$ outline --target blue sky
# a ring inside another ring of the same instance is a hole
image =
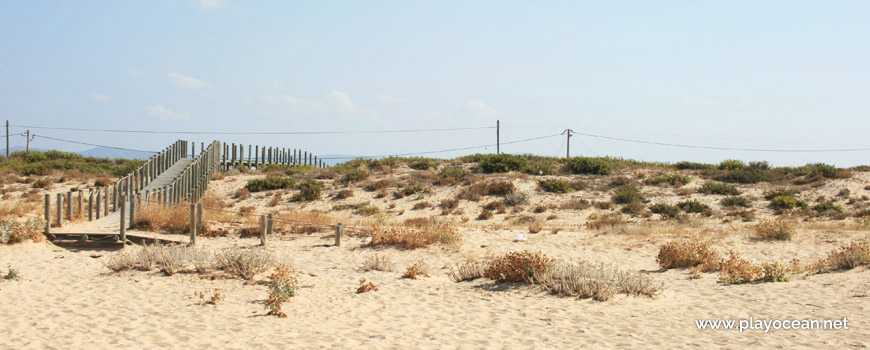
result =
[[[645,2],[411,1],[206,1],[7,1],[0,3],[0,118],[21,125],[188,131],[342,131],[495,126],[495,120],[502,120],[502,142],[556,134],[567,128],[591,134],[658,142],[731,148],[795,149],[870,148],[870,97],[868,93],[870,50],[870,3],[863,1],[734,1],[730,2],[668,1]],[[190,140],[267,144],[307,149],[318,154],[375,155],[418,152],[494,144],[494,129],[442,133],[278,136],[184,136]],[[869,163],[870,151],[834,153],[779,153],[686,149],[576,136],[571,143],[572,155],[606,155],[654,161],[768,160],[779,166],[823,162],[846,166]],[[33,130],[34,134],[137,149],[160,150],[179,135],[141,135]],[[564,136],[502,146],[503,152],[564,155]],[[80,150],[89,148],[36,138],[34,147]],[[475,152],[494,152],[491,148],[436,154],[445,158]],[[24,145],[24,137],[13,137],[12,146]]]

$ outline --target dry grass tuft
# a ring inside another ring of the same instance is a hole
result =
[[[812,272],[817,273],[829,272],[835,270],[848,270],[858,266],[870,264],[870,246],[865,242],[851,242],[850,244],[841,246],[838,250],[830,252],[826,258],[821,259],[815,264],[808,269]]]
[[[662,290],[663,284],[657,284],[650,278],[638,273],[621,271],[617,268],[601,264],[593,264],[583,261],[572,263],[557,261],[553,266],[542,273],[534,275],[533,281],[552,294],[582,298],[591,298],[597,301],[606,301],[617,293],[623,293],[629,295],[640,295],[653,296]]]
[[[658,254],[656,260],[662,270],[676,268],[693,267],[698,266],[701,272],[713,271],[718,270],[721,259],[719,253],[712,249],[709,244],[704,242],[682,241],[672,241],[661,246]]]
[[[484,272],[489,263],[482,261],[471,261],[457,265],[448,272],[448,276],[452,282],[459,282],[473,280],[479,278],[484,277]]]
[[[150,231],[184,233],[189,232],[190,227],[190,211],[188,207],[183,205],[174,205],[166,206],[158,204],[150,203],[141,207],[137,214],[134,227]]]
[[[377,271],[381,271],[390,272],[395,271],[395,264],[389,257],[385,256],[380,256],[376,254],[376,255],[371,256],[364,261],[362,266],[362,270],[366,272],[374,270]]]
[[[797,224],[795,221],[782,217],[775,220],[766,220],[761,222],[755,226],[755,230],[758,237],[762,239],[777,240],[790,240],[795,233]]]
[[[761,267],[754,265],[750,262],[741,258],[737,252],[731,251],[729,253],[729,259],[726,260],[721,264],[720,275],[717,281],[721,283],[730,284],[737,284],[753,282],[760,280],[763,276]]]
[[[494,215],[492,211],[490,210],[484,209],[483,208],[477,218],[477,220],[487,220],[491,219]]]
[[[221,269],[246,280],[251,280],[258,274],[266,271],[274,266],[275,260],[270,252],[262,248],[252,248],[248,249],[229,249],[219,252],[216,257],[216,266]]]
[[[610,213],[600,214],[596,213],[589,216],[585,226],[590,229],[599,230],[606,228],[614,229],[620,226],[625,225],[626,222],[619,213]]]
[[[493,259],[484,271],[484,276],[495,281],[496,283],[511,282],[528,282],[537,274],[543,273],[553,266],[553,260],[539,252],[521,251],[519,252],[511,252],[499,257]]]
[[[418,276],[430,277],[429,271],[431,268],[424,263],[420,262],[416,262],[408,267],[405,272],[402,276],[404,278],[408,278],[416,280],[420,278]]]
[[[538,233],[542,231],[543,229],[544,228],[542,223],[537,221],[536,221],[529,225],[528,229],[530,233]]]
[[[397,246],[407,249],[414,249],[426,247],[434,244],[453,245],[457,245],[461,242],[462,236],[456,228],[448,224],[432,224],[422,227],[392,226],[376,226],[371,234],[372,239],[368,246],[388,245]]]

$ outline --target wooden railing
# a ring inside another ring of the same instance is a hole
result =
[[[258,168],[265,165],[274,164],[288,166],[296,166],[309,165],[321,168],[325,166],[322,160],[312,153],[299,149],[273,147],[269,147],[256,145],[247,145],[247,158],[245,154],[245,145],[232,143],[234,144],[224,144],[220,163],[222,171],[242,165],[248,167]]]

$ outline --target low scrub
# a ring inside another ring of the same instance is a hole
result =
[[[729,196],[722,199],[720,203],[726,207],[741,207],[746,208],[751,207],[751,202],[748,198],[737,196]]]
[[[424,263],[420,262],[416,262],[408,267],[402,276],[403,278],[407,278],[411,279],[416,280],[420,278],[420,276],[426,277],[430,276],[431,267],[430,267]]]
[[[683,240],[666,243],[660,247],[656,260],[662,270],[677,268],[685,268],[699,266],[700,270],[705,272],[718,270],[721,259],[719,253],[712,249],[708,243]]]
[[[573,173],[580,174],[609,175],[612,171],[612,163],[604,159],[599,158],[575,157],[567,160],[566,165]]]
[[[229,249],[219,252],[216,257],[216,264],[219,269],[223,270],[247,280],[252,280],[257,274],[265,272],[274,266],[276,261],[270,252],[262,248],[251,248],[249,249]]]
[[[486,173],[504,173],[514,171],[521,172],[527,167],[528,161],[525,157],[516,155],[504,154],[488,154],[484,155],[476,155],[480,170]]]
[[[690,213],[701,213],[709,211],[711,208],[707,205],[696,200],[687,200],[678,203],[677,206],[685,212]]]
[[[379,271],[390,272],[395,271],[395,264],[390,258],[386,256],[381,256],[376,254],[371,256],[365,260],[362,266],[362,270],[366,272],[374,270],[375,271]]]
[[[489,263],[482,261],[470,261],[465,263],[457,265],[449,270],[448,275],[451,281],[456,282],[468,281],[484,277],[484,273]]]
[[[379,226],[374,228],[371,234],[372,239],[367,246],[380,246],[382,245],[395,246],[407,249],[414,249],[421,248],[436,244],[449,245],[460,244],[462,237],[456,228],[447,224],[432,224],[421,227],[389,226]]]
[[[557,179],[545,179],[538,182],[540,187],[546,192],[559,193],[568,193],[574,191],[570,183],[566,181]]]
[[[780,218],[775,220],[766,220],[761,222],[755,226],[755,230],[758,237],[762,239],[775,240],[791,240],[796,231],[796,227],[797,223],[795,221],[784,218]]]
[[[667,174],[662,174],[646,180],[645,183],[651,185],[661,185],[666,184],[677,187],[681,187],[691,182],[691,178],[689,176],[675,173],[669,173]]]
[[[321,198],[321,192],[323,188],[323,184],[319,181],[309,178],[303,182],[298,185],[299,192],[294,195],[292,199],[295,201],[312,201],[317,200]]]
[[[511,181],[493,181],[491,182],[481,182],[472,184],[466,187],[460,192],[459,197],[461,199],[476,201],[484,196],[495,195],[506,196],[513,193],[517,190]]]
[[[585,225],[588,229],[600,230],[606,228],[614,229],[625,224],[626,222],[620,214],[616,213],[600,214],[596,213],[589,216]]]
[[[735,186],[728,184],[723,183],[707,182],[698,189],[699,193],[709,194],[724,195],[735,196],[741,194],[741,192]]]
[[[268,285],[269,289],[269,294],[266,300],[265,305],[266,310],[268,310],[267,315],[272,315],[280,317],[287,317],[287,314],[282,311],[282,304],[288,301],[295,296],[299,288],[298,275],[296,271],[289,267],[282,265],[277,267],[276,271],[270,276]]]
[[[774,209],[781,210],[786,210],[798,208],[807,208],[810,206],[805,202],[800,200],[793,196],[789,195],[782,195],[774,197],[770,200],[771,205]]]
[[[553,260],[539,252],[522,251],[508,253],[492,260],[489,265],[484,271],[484,276],[495,281],[496,283],[511,282],[529,282],[537,274],[542,274],[553,266]]]
[[[615,203],[620,204],[626,204],[636,202],[643,202],[644,198],[639,189],[635,185],[631,184],[626,184],[615,188],[612,198]]]
[[[254,179],[248,181],[245,187],[249,192],[255,192],[283,189],[290,189],[295,187],[295,183],[292,178],[284,176],[271,176],[271,175],[264,178]]]
[[[7,169],[19,175],[32,175],[43,176],[48,175],[55,171],[65,171],[76,170],[89,175],[105,175],[122,176],[131,172],[143,164],[142,160],[116,159],[86,157],[73,153],[54,151],[32,151],[28,152],[20,151],[12,153],[0,163],[0,169]]]
[[[680,213],[680,209],[678,206],[664,203],[657,203],[649,206],[650,211],[656,214],[660,214],[663,218],[675,218],[679,217]]]
[[[663,284],[654,282],[651,278],[635,272],[622,271],[615,267],[602,264],[594,264],[583,261],[572,263],[557,261],[544,271],[533,275],[534,283],[539,285],[544,289],[553,294],[584,299],[589,298],[598,301],[606,301],[619,292],[628,295],[638,295],[652,296],[657,294],[663,289]]]
[[[134,226],[139,229],[158,232],[179,233],[185,233],[190,231],[190,211],[187,206],[177,205],[163,205],[154,203],[150,203],[141,207],[136,215]]]
[[[44,219],[40,218],[29,218],[23,223],[10,218],[0,219],[0,244],[10,244],[21,243],[30,240],[34,242],[39,242],[44,240],[43,234],[46,223]]]
[[[865,242],[851,242],[850,244],[841,246],[838,250],[830,252],[828,256],[818,261],[811,269],[815,273],[828,272],[834,270],[847,270],[852,269],[858,266],[870,264],[870,246]]]

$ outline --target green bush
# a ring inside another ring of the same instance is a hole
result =
[[[843,207],[841,206],[828,201],[823,201],[818,204],[817,204],[811,208],[817,212],[825,212],[832,211],[840,213],[843,212]]]
[[[323,186],[321,182],[309,178],[303,182],[298,185],[300,192],[296,194],[293,198],[293,200],[300,201],[311,201],[320,199]]]
[[[797,207],[805,208],[809,207],[807,203],[799,200],[793,196],[783,195],[782,195],[771,198],[771,206],[775,209],[793,209]]]
[[[365,170],[358,168],[347,168],[339,170],[339,171],[344,173],[339,182],[343,184],[356,183],[366,179],[369,177],[369,172]]]
[[[625,204],[637,202],[642,202],[644,198],[638,188],[632,184],[625,184],[614,189],[613,199],[616,203],[621,204]]]
[[[531,175],[556,175],[559,171],[560,165],[558,161],[552,158],[541,157],[533,156],[528,156],[529,162],[525,170],[525,172]]]
[[[738,195],[741,193],[735,186],[727,184],[721,183],[707,182],[698,189],[699,193],[709,194],[726,195]]]
[[[751,207],[751,201],[745,197],[735,196],[730,196],[722,199],[721,204],[727,207]]]
[[[664,217],[670,218],[674,218],[678,217],[680,212],[680,208],[674,205],[667,204],[663,203],[657,203],[650,206],[649,205],[649,209],[654,213],[662,215]]]
[[[772,190],[766,191],[763,194],[764,198],[770,200],[776,197],[782,196],[786,196],[795,197],[799,192],[795,190],[783,188],[777,188]]]
[[[539,180],[539,186],[547,192],[560,193],[568,193],[573,191],[571,184],[566,181],[561,180],[557,179],[547,179],[543,180]]]
[[[676,163],[673,165],[676,169],[681,170],[703,170],[712,169],[716,167],[709,164],[698,163],[694,162],[682,161]]]
[[[606,175],[612,173],[612,168],[611,163],[603,159],[599,158],[575,157],[568,160],[567,163],[568,168],[575,173],[580,174],[585,174]]]
[[[0,169],[7,169],[21,175],[37,175],[41,176],[48,175],[53,171],[64,171],[76,169],[85,174],[94,175],[109,175],[120,176],[128,174],[143,164],[142,160],[115,159],[84,157],[79,154],[56,151],[48,151],[44,152],[36,151],[26,152],[20,151],[11,153],[10,156],[0,161]]]
[[[769,177],[764,171],[752,168],[742,168],[728,171],[715,177],[716,180],[724,182],[732,183],[751,184],[768,181]]]
[[[417,158],[409,163],[409,167],[416,170],[427,170],[431,168],[436,168],[438,165],[436,160],[428,158]]]
[[[469,175],[469,171],[462,166],[453,166],[451,167],[444,168],[440,174],[441,178],[449,178],[454,180],[458,182],[463,181]]]
[[[721,170],[736,170],[746,168],[746,164],[744,162],[737,160],[732,160],[734,159],[730,160],[725,160],[720,163],[718,167]]]
[[[270,175],[265,178],[253,179],[248,181],[245,187],[249,192],[256,192],[280,189],[289,189],[295,187],[295,183],[293,179],[285,176],[274,176]]]
[[[688,200],[680,202],[676,205],[685,212],[690,213],[702,213],[711,210],[709,206],[696,200]]]
[[[420,183],[416,183],[412,184],[406,184],[400,191],[406,196],[408,196],[419,193],[430,193],[430,188],[424,184]]]
[[[523,171],[527,166],[528,162],[525,157],[521,156],[506,154],[492,154],[488,155],[478,155],[480,170],[486,173],[504,173],[514,171]]]
[[[653,185],[659,185],[665,183],[669,184],[673,186],[680,187],[691,182],[691,178],[685,175],[673,173],[663,174],[644,181],[648,184]]]
[[[763,170],[769,170],[770,168],[770,164],[766,161],[750,161],[748,164],[749,167],[754,169]]]

